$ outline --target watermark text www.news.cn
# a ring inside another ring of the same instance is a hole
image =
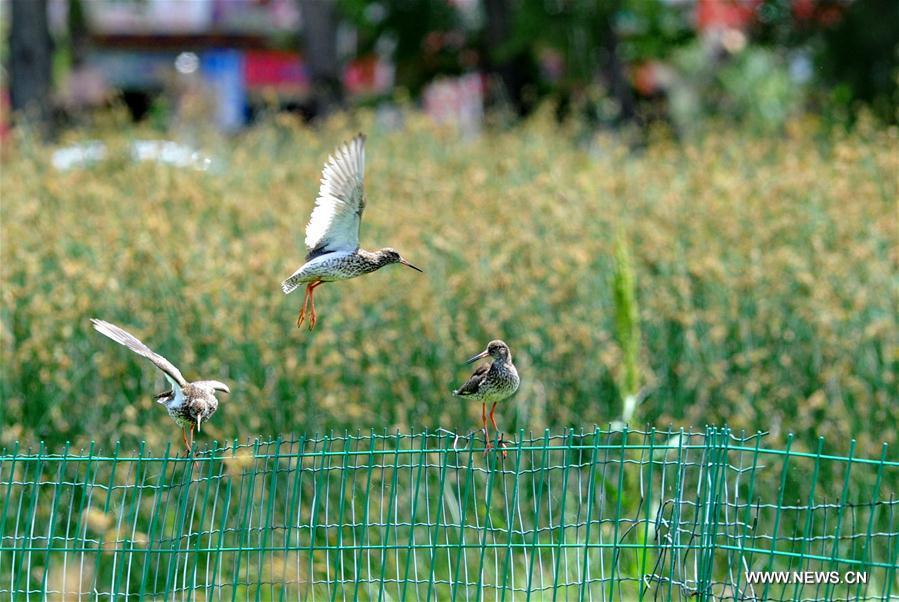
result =
[[[834,571],[747,571],[745,575],[748,584],[754,584],[866,584],[868,579],[868,572],[856,571],[848,571],[844,572]]]

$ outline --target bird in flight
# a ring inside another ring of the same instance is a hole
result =
[[[192,450],[194,430],[200,431],[202,422],[207,421],[218,408],[218,401],[215,396],[216,392],[230,393],[229,387],[221,382],[213,380],[188,382],[177,367],[160,355],[156,353],[131,334],[114,324],[98,319],[90,319],[93,326],[97,331],[134,352],[150,360],[156,367],[160,369],[172,388],[153,397],[159,403],[164,404],[170,417],[181,427],[183,439],[188,453]],[[190,437],[189,442],[185,429],[189,429]]]
[[[492,403],[489,417],[495,430],[499,430],[495,421],[494,414],[497,403],[510,397],[518,390],[520,382],[518,373],[513,363],[510,349],[506,343],[501,340],[492,340],[485,350],[467,360],[464,364],[470,364],[478,360],[489,356],[493,358],[492,363],[478,366],[468,380],[458,389],[453,391],[454,395],[464,398],[482,401],[482,416],[483,428],[486,440],[485,454],[492,447],[488,433],[486,403]]]
[[[385,248],[372,252],[359,248],[359,235],[361,220],[366,203],[363,185],[365,160],[365,136],[361,133],[337,148],[328,159],[323,168],[320,188],[310,220],[305,230],[306,262],[281,284],[283,292],[289,294],[301,285],[306,284],[304,301],[297,318],[297,328],[301,327],[309,312],[309,330],[313,330],[317,319],[313,297],[315,289],[323,283],[349,279],[375,271],[389,264],[399,263],[418,271],[423,271],[404,259],[396,249]]]

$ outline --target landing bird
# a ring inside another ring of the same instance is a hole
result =
[[[118,326],[99,319],[90,319],[93,326],[97,331],[134,352],[148,359],[161,370],[171,386],[170,390],[154,396],[157,403],[164,404],[170,417],[181,427],[183,439],[188,453],[192,450],[194,427],[199,431],[202,423],[208,420],[217,409],[218,401],[215,396],[216,391],[230,393],[229,386],[215,380],[190,382],[186,381],[179,369],[166,359],[153,351],[135,337]],[[185,432],[189,426],[190,443]]]
[[[520,379],[518,373],[512,362],[511,351],[507,344],[500,340],[492,340],[484,351],[467,360],[464,364],[470,364],[489,355],[493,359],[492,363],[480,365],[466,382],[458,389],[452,392],[456,396],[482,401],[482,414],[483,428],[486,440],[485,454],[492,446],[488,435],[487,422],[486,403],[492,403],[489,416],[495,430],[499,430],[495,421],[494,414],[497,403],[513,395],[519,389]]]
[[[394,248],[384,248],[372,253],[359,247],[359,233],[362,214],[366,204],[363,186],[365,155],[365,135],[359,134],[353,139],[337,148],[327,161],[323,169],[319,193],[309,222],[305,231],[305,244],[308,250],[305,263],[281,285],[283,292],[289,294],[301,285],[306,284],[304,303],[298,314],[297,327],[301,327],[306,317],[307,307],[311,306],[309,318],[309,331],[313,329],[317,319],[313,297],[315,288],[324,283],[348,279],[372,272],[390,264],[399,263],[418,271],[423,271],[405,260]]]

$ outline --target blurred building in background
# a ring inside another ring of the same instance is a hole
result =
[[[54,113],[68,120],[94,108],[122,101],[135,119],[155,118],[169,122],[204,118],[226,133],[240,129],[265,111],[292,110],[310,119],[341,107],[412,99],[442,123],[457,123],[465,132],[476,132],[490,110],[522,116],[548,100],[560,117],[575,114],[597,125],[648,124],[662,119],[686,134],[707,116],[722,115],[763,128],[778,128],[791,116],[811,105],[824,116],[849,119],[863,105],[885,121],[896,122],[899,40],[899,3],[889,0],[617,0],[606,2],[524,2],[517,0],[163,0],[1,0],[0,11],[10,45],[5,54],[4,96],[17,112],[31,101],[40,119]]]
[[[301,51],[298,39],[303,28],[300,5],[296,0],[201,0],[81,1],[85,29],[82,53],[63,83],[61,99],[73,111],[105,102],[119,94],[136,120],[144,117],[158,100],[174,102],[181,93],[204,91],[211,93],[216,126],[229,132],[244,126],[261,107],[310,111],[312,85],[308,60]],[[375,56],[342,57],[343,86],[354,99],[387,92],[392,84],[390,66]],[[56,31],[62,34],[71,20],[72,0],[54,0],[49,4]]]

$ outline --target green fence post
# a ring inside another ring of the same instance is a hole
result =
[[[496,447],[494,447],[494,456],[487,458],[486,494],[484,520],[483,531],[481,539],[477,576],[475,600],[480,600],[483,598],[482,591],[482,582],[483,566],[488,534],[489,530],[490,516],[494,478],[497,463],[502,462],[500,458],[501,450],[499,440],[499,435],[497,435]],[[477,508],[475,508],[475,513],[477,516]]]
[[[224,541],[226,530],[224,526],[219,529],[214,555],[211,579],[213,590],[218,582],[219,570],[222,564],[222,553],[224,546]],[[227,517],[230,513],[233,484],[233,479],[229,478],[226,481],[225,498],[223,516]],[[236,437],[232,442],[231,449],[231,460],[236,459],[238,445]],[[218,487],[216,490],[216,505],[218,501]],[[223,453],[222,460],[223,467],[224,469],[225,458]]]
[[[526,595],[528,600],[530,600],[532,589],[532,583],[533,571],[535,556],[538,554],[537,545],[539,538],[539,513],[545,485],[546,474],[549,470],[546,465],[550,433],[549,429],[545,429],[544,434],[542,452],[540,478],[540,484],[537,493],[537,497],[535,501],[535,507],[532,526],[533,530],[532,553],[529,564]]]
[[[370,505],[371,487],[374,459],[374,455],[376,444],[376,437],[374,431],[370,432],[370,444],[367,467],[366,488],[364,500],[365,506],[363,514],[362,535],[361,539],[368,541],[369,547],[371,544],[370,521]],[[353,597],[354,602],[358,601],[359,587],[362,580],[358,577],[355,582]],[[357,564],[354,559],[354,569],[358,574],[359,570]]]
[[[672,521],[674,536],[671,543],[672,551],[669,566],[669,572],[667,594],[667,599],[672,600],[672,589],[674,581],[674,574],[675,566],[679,560],[679,553],[678,545],[679,538],[678,527],[680,523],[680,513],[684,484],[683,480],[684,452],[684,444],[685,432],[682,427],[679,432],[678,443],[678,455],[675,486],[675,502],[672,512]]]
[[[55,513],[61,485],[64,481],[65,471],[69,453],[70,442],[66,441],[64,448],[63,457],[57,473],[57,481],[55,485],[48,520],[47,545],[45,550],[44,567],[42,578],[40,594],[45,597],[47,593],[47,577],[50,571],[51,557],[50,553],[52,548]],[[0,538],[1,543],[3,538]]]
[[[844,480],[840,499],[840,503],[837,514],[837,522],[834,534],[829,566],[829,570],[834,570],[835,565],[838,555],[844,508],[846,507],[846,503],[850,479],[850,474],[853,466],[853,462],[856,444],[854,437],[850,442],[849,451],[846,464]],[[828,582],[825,586],[825,599],[829,599],[832,585]]]
[[[456,550],[456,564],[451,591],[451,600],[455,602],[457,596],[459,580],[459,573],[462,563],[462,559],[465,546],[464,533],[465,535],[465,526],[466,510],[468,506],[468,497],[469,487],[473,479],[473,472],[472,468],[473,458],[473,448],[470,444],[468,447],[468,462],[466,470],[466,479],[463,492],[459,500],[460,508],[459,535]]]
[[[713,440],[711,471],[711,484],[709,488],[709,494],[710,504],[704,505],[703,510],[709,521],[704,521],[703,549],[704,555],[700,576],[700,589],[703,599],[708,599],[712,597],[713,568],[717,539],[718,515],[721,496],[721,484],[725,482],[728,463],[728,446],[730,438],[730,432],[727,428],[720,430],[712,428]],[[710,521],[710,528],[704,527]]]
[[[34,463],[34,475],[30,484],[31,492],[31,498],[30,509],[24,523],[27,527],[28,531],[27,539],[29,543],[21,546],[19,570],[14,570],[14,582],[18,581],[28,593],[31,589],[30,582],[32,578],[31,571],[31,561],[33,554],[33,549],[30,543],[34,538],[35,517],[37,510],[40,495],[41,477],[44,459],[44,442],[40,441],[37,457]],[[15,574],[22,574],[20,579],[15,579]]]
[[[289,544],[295,519],[299,525],[298,510],[298,502],[300,495],[300,488],[303,471],[303,465],[302,467],[306,441],[305,435],[301,435],[299,439],[295,456],[295,467],[292,488],[285,518],[286,523],[285,528],[284,543],[282,549],[285,556],[285,561],[283,566],[281,587],[279,597],[279,602],[283,602],[286,594],[287,588],[286,577],[288,552],[290,548]]]
[[[253,470],[246,486],[246,496],[243,509],[243,515],[238,533],[240,542],[239,549],[235,552],[236,557],[233,577],[232,580],[232,602],[237,602],[238,580],[240,579],[242,559],[245,551],[249,559],[249,547],[248,543],[249,535],[249,528],[248,523],[250,510],[253,506],[255,499],[255,486],[256,476],[258,472],[257,468],[259,453],[260,440],[258,438],[254,440],[253,451],[254,460],[253,465]],[[242,599],[245,599],[249,594],[248,590]],[[242,472],[242,481],[245,473]]]
[[[271,529],[273,509],[277,491],[278,475],[280,467],[281,436],[276,437],[275,448],[275,453],[271,459],[271,475],[267,492],[268,498],[268,502],[265,517],[265,524],[263,530],[258,563],[260,575],[260,582],[257,586],[256,591],[256,602],[260,602],[261,598],[263,566],[266,553],[272,554],[267,548],[269,535]],[[270,594],[273,598],[274,593],[272,584]]]
[[[594,505],[595,489],[596,489],[595,480],[596,457],[600,439],[600,432],[598,427],[594,426],[593,437],[588,478],[588,486],[586,503],[587,508],[585,534],[582,564],[580,589],[578,597],[579,601],[583,602],[585,596],[588,588],[588,584],[590,544],[590,536],[592,524],[592,513]]]
[[[19,442],[15,440],[9,470],[9,477],[7,483],[6,491],[4,498],[2,517],[0,521],[0,547],[5,539],[5,534],[8,514],[10,501],[12,498],[13,485],[15,480],[15,468],[18,460]]]
[[[571,451],[574,428],[569,428],[564,441],[563,463],[562,492],[560,503],[559,534],[556,547],[557,553],[557,558],[554,569],[553,588],[553,602],[557,597],[559,572],[562,564],[562,554],[565,553],[563,548],[565,541],[565,521],[568,477],[571,461]],[[550,525],[550,535],[552,535],[552,525]]]
[[[401,444],[401,438],[398,431],[396,434],[396,443],[394,451],[394,459],[390,498],[384,529],[384,537],[382,538],[381,557],[381,569],[378,602],[382,601],[386,588],[386,563],[387,550],[389,546],[391,522],[391,516],[395,518],[394,509],[397,492],[398,470],[398,463]]]
[[[878,500],[888,448],[888,444],[885,441],[882,445],[882,451],[879,465],[878,466],[875,484],[871,496],[869,515],[868,521],[862,554],[860,570],[871,572],[870,566],[868,564],[868,551],[872,536],[873,531],[874,519],[876,513]],[[862,584],[860,580],[856,588],[856,599],[861,599]]]
[[[893,551],[890,558],[888,560],[885,573],[884,600],[892,600],[892,589],[894,580],[896,577],[897,567],[899,567],[899,536],[893,536],[894,544]],[[895,500],[894,496],[891,494],[891,501]]]
[[[170,449],[170,443],[166,445],[165,456],[162,460],[160,474],[154,492],[154,499],[147,536],[148,540],[147,547],[147,553],[145,557],[143,569],[141,575],[139,590],[141,596],[145,595],[146,591],[146,581],[148,577],[151,562],[152,562],[151,552],[154,548],[154,539],[155,529],[157,522],[159,505],[167,471]]]
[[[621,510],[622,506],[624,477],[625,470],[625,454],[629,430],[626,425],[622,432],[622,440],[620,446],[618,485],[616,493],[617,503],[616,502],[615,523],[613,529],[613,541],[611,575],[609,586],[609,599],[614,600],[615,577],[617,572],[618,558],[620,553],[619,540],[619,527],[621,520]]]
[[[761,433],[757,431],[755,446],[753,452],[747,495],[743,515],[743,526],[740,541],[739,556],[743,563],[743,570],[738,571],[735,586],[734,584],[735,591],[739,592],[741,578],[744,572],[751,569],[752,552],[749,553],[749,561],[745,559],[746,541],[747,533],[749,529],[751,514],[752,501],[757,470],[761,438]],[[738,513],[738,506],[734,508]]]
[[[207,468],[204,487],[203,498],[200,511],[200,515],[198,523],[200,532],[193,538],[194,544],[193,558],[191,564],[191,574],[195,576],[199,566],[200,550],[203,538],[202,535],[203,527],[206,522],[207,511],[209,506],[209,495],[213,480],[213,472],[215,464],[215,450],[218,446],[217,441],[213,441],[209,457],[205,458]],[[210,529],[207,535],[207,548],[212,548],[212,530]],[[204,551],[207,566],[211,553],[208,551]],[[194,576],[192,591],[196,591],[197,588]],[[190,541],[188,539],[187,550],[190,551]],[[218,484],[216,484],[216,491],[218,488]]]
[[[518,443],[516,447],[515,476],[513,486],[512,500],[507,518],[507,543],[502,572],[503,580],[501,598],[501,602],[505,601],[510,571],[510,565],[512,553],[512,541],[514,528],[515,508],[517,508],[520,477],[521,472],[522,446],[524,438],[524,429],[519,429]],[[514,591],[514,580],[512,585]]]
[[[800,541],[799,555],[799,568],[802,569],[802,564],[805,551],[805,546],[806,542],[812,533],[814,509],[815,492],[820,466],[821,456],[823,449],[824,441],[824,437],[819,437],[818,440],[808,496],[803,529],[803,535]],[[793,596],[794,599],[799,599],[802,584],[797,580],[794,585]]]
[[[441,433],[440,438],[440,449],[444,451],[441,455],[441,464],[438,489],[436,514],[434,527],[431,539],[428,588],[425,599],[431,601],[431,595],[434,589],[436,563],[437,555],[437,545],[441,524],[441,520],[443,512],[445,489],[445,483],[448,465],[449,450],[443,448],[442,443],[443,436]]]
[[[402,588],[400,596],[400,600],[406,600],[406,595],[410,564],[410,560],[415,553],[414,548],[414,539],[416,515],[418,504],[419,490],[423,466],[426,462],[426,453],[428,438],[428,432],[426,429],[421,435],[421,441],[416,474],[414,481],[414,489],[411,502],[410,521],[407,548],[407,553],[402,582]]]
[[[652,427],[649,432],[648,469],[647,488],[645,497],[641,493],[641,497],[644,507],[644,525],[642,542],[644,547],[641,551],[641,556],[639,580],[638,592],[639,600],[643,600],[647,590],[646,583],[646,563],[650,548],[648,541],[648,534],[650,522],[650,510],[652,503],[653,477],[653,465],[655,449],[656,428]],[[641,465],[641,475],[643,468]]]

